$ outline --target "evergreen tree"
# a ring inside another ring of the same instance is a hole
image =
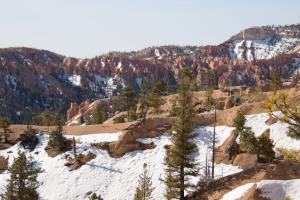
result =
[[[3,134],[5,139],[5,142],[8,142],[8,138],[10,132],[11,134],[11,130],[9,128],[11,123],[9,119],[5,117],[0,117],[0,128],[4,129],[3,130]]]
[[[103,199],[100,194],[99,196],[95,193],[93,193],[89,198],[89,200],[103,200]]]
[[[252,131],[250,127],[245,127],[240,133],[240,149],[248,153],[255,153],[257,150],[257,141],[253,131]]]
[[[272,75],[271,83],[271,87],[274,93],[275,95],[280,88],[281,88],[282,84],[280,73],[278,70]]]
[[[106,111],[105,110],[107,109],[104,109],[99,105],[98,104],[93,114],[94,119],[94,123],[97,124],[101,124],[105,121],[107,120],[108,116]]]
[[[197,149],[196,145],[191,142],[191,140],[194,136],[192,132],[195,113],[192,102],[193,98],[193,92],[192,94],[193,87],[192,80],[192,76],[190,71],[183,71],[184,76],[179,85],[179,93],[177,99],[176,118],[174,128],[175,133],[172,135],[171,139],[173,146],[169,150],[167,154],[166,162],[167,168],[166,170],[167,176],[165,180],[168,189],[167,190],[166,195],[167,199],[174,199],[172,198],[183,200],[184,198],[184,191],[192,186],[188,181],[187,176],[196,176],[198,172],[195,161],[191,156]]]
[[[29,149],[31,151],[33,151],[38,143],[39,140],[37,136],[38,132],[37,130],[32,128],[31,126],[27,126],[27,128],[24,132],[24,133],[20,135],[20,144],[24,147],[22,148]]]
[[[127,112],[127,116],[133,121],[136,116],[137,96],[137,95],[133,87],[129,86],[124,89],[123,90],[117,101],[119,109],[122,110],[126,110]]]
[[[39,173],[43,172],[39,169],[35,169],[33,166],[32,158],[27,158],[24,152],[18,152],[18,157],[14,159],[14,161],[10,168],[9,166],[8,172],[10,173],[10,177],[8,181],[8,183],[6,187],[6,191],[3,196],[2,196],[4,200],[37,200],[38,198],[38,194],[36,190],[39,186],[39,184],[37,180],[38,173]]]
[[[148,103],[148,106],[154,108],[154,111],[157,115],[160,111],[160,107],[162,104],[162,100],[161,96],[158,95],[154,93],[149,93],[151,94],[146,95],[146,99]]]
[[[154,189],[152,186],[152,183],[151,178],[147,169],[147,165],[148,164],[144,163],[143,168],[143,173],[139,176],[139,180],[138,182],[139,184],[136,190],[136,192],[134,200],[152,200],[151,195]]]
[[[266,135],[262,135],[258,138],[257,143],[258,147],[257,156],[257,160],[260,160],[260,156],[263,155],[265,159],[265,161],[271,161],[275,157],[275,153],[273,149],[274,148],[274,144],[272,140],[267,136]]]
[[[47,110],[43,112],[38,115],[34,116],[33,116],[32,120],[35,121],[33,122],[39,125],[46,126],[54,126],[58,123],[59,117],[56,113],[48,111],[49,110]]]
[[[233,132],[234,136],[233,140],[228,149],[229,149],[229,161],[232,158],[233,150],[234,145],[236,141],[236,140],[241,133],[242,132],[243,132],[246,127],[245,128],[246,119],[244,115],[243,115],[241,111],[238,111],[236,116],[233,121],[233,125],[235,128]]]
[[[59,116],[58,124],[57,128],[50,133],[49,138],[48,144],[47,147],[48,147],[60,150],[61,151],[65,150],[67,145],[67,139],[64,137],[63,132],[62,119],[61,121]]]
[[[158,81],[154,84],[153,89],[153,93],[160,96],[164,94],[166,90],[165,85],[160,81]]]
[[[172,99],[171,102],[172,103],[170,113],[169,115],[172,117],[175,117],[176,115],[176,111],[177,107],[176,103],[176,99]]]

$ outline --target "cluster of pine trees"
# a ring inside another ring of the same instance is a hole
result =
[[[149,108],[153,108],[154,113],[158,114],[160,111],[160,107],[163,103],[162,96],[166,91],[164,85],[160,81],[154,84],[150,84],[147,80],[143,80],[140,89],[140,93],[137,93],[133,87],[129,86],[123,89],[120,96],[119,95],[116,101],[116,105],[117,110],[122,111],[126,111],[127,115],[123,115],[115,119],[115,122],[120,123],[125,122],[125,117],[129,122],[140,118],[142,123],[146,117]]]

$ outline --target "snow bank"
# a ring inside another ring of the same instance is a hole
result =
[[[250,183],[246,184],[242,186],[238,187],[235,189],[224,195],[221,200],[237,200],[243,197],[245,193],[250,190],[252,186],[253,188],[254,183]]]
[[[261,181],[257,184],[257,188],[261,190],[261,196],[265,197],[271,200],[282,200],[286,197],[288,196],[293,200],[295,200],[300,199],[300,179],[296,179],[294,180],[285,180],[287,181],[281,180],[265,180]]]
[[[257,189],[259,189],[261,193],[260,196],[267,198],[271,200],[282,200],[286,197],[290,197],[293,200],[298,200],[300,196],[300,192],[299,188],[300,184],[300,179],[294,179],[292,180],[263,180],[257,183]],[[223,196],[224,197],[220,200],[236,200],[242,197],[254,184],[255,183],[249,183],[247,184],[246,184],[236,188]]]

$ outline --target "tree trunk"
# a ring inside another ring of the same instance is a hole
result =
[[[180,200],[184,200],[184,167],[182,164],[180,167],[180,184],[181,182],[180,186],[181,184],[180,189]]]
[[[216,105],[214,108],[214,128],[213,135],[213,139],[212,144],[213,142],[212,149],[212,179],[214,179],[214,172],[215,164],[214,166],[215,160],[215,151],[216,135]]]
[[[76,141],[74,136],[73,138],[73,148],[74,158],[76,159],[77,156],[76,151]]]

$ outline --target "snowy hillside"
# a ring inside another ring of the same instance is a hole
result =
[[[60,200],[71,199],[86,200],[88,192],[92,191],[102,195],[103,198],[109,200],[130,200],[133,198],[139,175],[143,168],[143,164],[147,162],[155,189],[153,195],[155,200],[164,200],[165,184],[161,181],[165,176],[164,171],[165,145],[170,144],[170,138],[165,136],[149,139],[138,139],[144,143],[153,142],[158,146],[156,148],[143,151],[136,151],[129,153],[122,157],[117,159],[110,157],[106,151],[91,147],[90,143],[104,141],[116,141],[122,133],[105,134],[105,133],[100,134],[77,136],[78,143],[78,152],[85,153],[92,152],[98,156],[79,169],[71,172],[65,165],[66,161],[63,154],[53,158],[48,157],[44,149],[47,145],[48,135],[39,135],[40,143],[34,151],[29,153],[36,161],[36,165],[46,171],[39,175],[38,179],[42,184],[38,189],[41,199],[46,200]],[[286,135],[287,127],[285,124],[278,122],[270,126],[266,125],[265,122],[268,118],[268,114],[247,115],[247,125],[252,127],[258,137],[265,129],[270,128],[270,136],[274,141],[276,147],[280,147],[296,149],[300,149],[300,142],[290,138]],[[198,152],[194,155],[200,166],[204,166],[209,144],[213,131],[213,127],[200,127],[194,130],[198,134],[194,141],[198,148]],[[240,172],[240,168],[232,165],[218,164],[216,167],[216,177],[220,177],[235,173]],[[216,129],[218,142],[218,145],[222,144],[234,128],[219,125]],[[13,160],[13,156],[16,155],[18,150],[22,149],[18,143],[16,145],[8,149],[0,151],[0,155],[5,157],[9,156],[9,163],[11,164]],[[9,176],[6,172],[0,175],[0,194],[5,190],[6,181]],[[200,180],[200,176],[189,181],[196,183]],[[240,193],[246,188],[241,188]],[[70,151],[66,153],[72,154]]]
[[[261,60],[262,59],[269,59],[283,53],[288,53],[294,50],[295,47],[300,44],[300,39],[298,38],[282,38],[278,39],[275,43],[272,41],[272,37],[267,39],[261,40],[236,40],[232,42],[232,44],[229,49],[230,54],[233,60],[234,59],[245,59],[251,61],[255,59]]]
[[[59,200],[74,199],[83,200],[87,199],[87,192],[92,191],[101,194],[104,199],[115,200],[129,200],[133,199],[134,194],[139,174],[142,173],[143,163],[148,163],[149,168],[155,188],[154,193],[154,200],[164,199],[165,184],[159,180],[164,178],[164,169],[165,145],[170,143],[169,137],[163,136],[152,139],[144,139],[140,141],[147,142],[153,141],[158,146],[154,149],[143,151],[137,151],[129,153],[120,159],[111,158],[106,151],[100,150],[90,146],[90,142],[111,141],[117,140],[120,133],[113,134],[104,134],[90,135],[75,137],[82,143],[78,145],[78,152],[93,152],[98,156],[86,164],[77,170],[70,172],[68,168],[64,166],[65,162],[64,155],[60,155],[54,158],[50,158],[44,150],[49,136],[43,135],[39,136],[40,142],[36,150],[28,154],[32,155],[38,166],[46,171],[38,176],[39,181],[43,183],[38,189],[41,199],[48,200]],[[199,150],[199,154],[195,155],[197,160],[200,164],[205,162],[205,156],[210,137],[213,129],[208,127],[196,129],[199,134],[195,141]],[[224,176],[238,172],[242,170],[237,167],[229,165],[219,164],[216,168],[216,173],[217,177]],[[217,127],[217,135],[220,145],[230,133],[231,128],[223,127]],[[13,157],[21,147],[17,144],[9,149],[0,152],[0,155],[9,156],[9,162],[12,163]],[[7,173],[0,174],[0,194],[5,190],[6,179],[9,177]],[[198,179],[190,180],[197,184]]]

